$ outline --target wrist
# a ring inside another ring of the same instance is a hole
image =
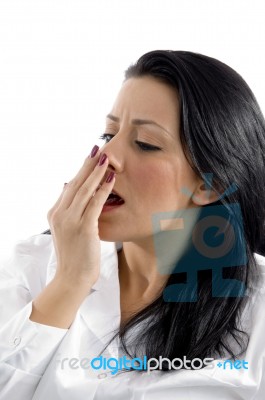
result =
[[[58,273],[56,273],[53,279],[54,284],[59,287],[64,291],[70,294],[73,293],[75,296],[77,292],[81,295],[85,296],[89,294],[94,283],[90,282],[89,280],[73,278],[66,277],[65,275]]]

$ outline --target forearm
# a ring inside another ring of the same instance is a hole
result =
[[[75,285],[57,277],[55,277],[43,290],[33,302],[32,308],[32,312],[29,320],[42,324],[65,329],[68,329],[72,323],[80,306],[91,290],[91,286],[85,285]]]

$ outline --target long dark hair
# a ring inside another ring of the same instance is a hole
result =
[[[157,50],[146,53],[125,71],[125,79],[149,76],[159,80],[175,89],[180,102],[180,135],[183,149],[190,164],[199,176],[204,178],[208,172],[214,177],[210,187],[216,191],[216,184],[223,189],[227,188],[233,183],[237,189],[217,200],[213,205],[222,205],[228,208],[232,204],[239,204],[243,220],[242,232],[238,242],[238,250],[246,252],[246,262],[223,269],[223,278],[242,282],[250,295],[251,285],[257,275],[257,262],[253,253],[264,254],[265,190],[265,121],[256,99],[249,87],[240,75],[227,65],[213,58],[204,55],[186,51]],[[233,284],[222,297],[212,295],[213,276],[209,270],[198,271],[197,301],[166,301],[162,294],[150,305],[132,317],[118,332],[124,351],[133,358],[144,354],[149,358],[162,356],[170,359],[187,357],[188,359],[224,356],[234,358],[246,350],[249,336],[241,327],[241,315],[247,296],[233,295]],[[165,290],[170,286],[181,283],[181,276],[174,271],[169,277]],[[130,335],[130,330],[140,324],[137,336]]]

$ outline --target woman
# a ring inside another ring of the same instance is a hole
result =
[[[231,68],[215,59],[191,51],[150,51],[127,69],[122,87],[106,120],[105,143],[101,149],[95,146],[77,174],[65,187],[48,215],[51,235],[36,235],[17,244],[13,255],[1,271],[2,298],[0,399],[96,399],[213,399],[262,399],[265,382],[262,366],[264,358],[264,256],[265,187],[264,176],[265,129],[264,119],[253,94],[243,79]]]

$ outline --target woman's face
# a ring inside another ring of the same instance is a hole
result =
[[[169,86],[149,76],[138,78],[130,78],[123,84],[110,113],[106,119],[106,143],[101,149],[101,153],[105,152],[109,159],[109,170],[114,170],[116,174],[116,179],[114,190],[124,199],[124,204],[111,210],[102,212],[99,219],[99,232],[101,240],[110,241],[139,241],[152,237],[152,216],[158,213],[189,208],[194,206],[191,199],[181,191],[184,187],[189,189],[192,194],[198,185],[199,179],[195,174],[184,155],[179,136],[179,103],[175,91]]]

